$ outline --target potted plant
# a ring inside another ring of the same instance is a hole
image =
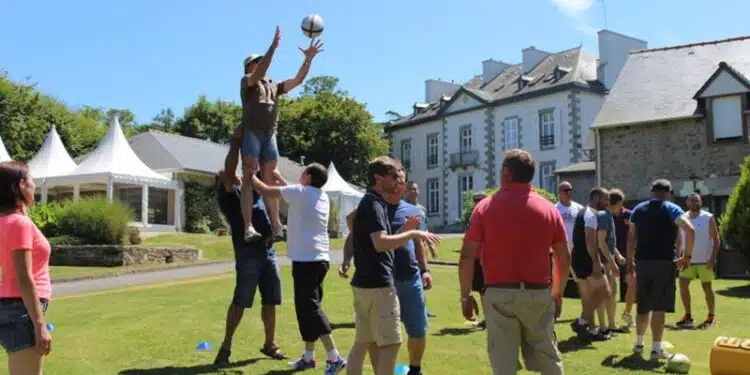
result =
[[[139,229],[135,227],[132,227],[130,231],[129,239],[131,244],[134,245],[138,245],[142,243],[141,233]]]

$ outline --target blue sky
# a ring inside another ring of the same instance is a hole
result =
[[[299,29],[302,18],[311,11],[325,17],[324,50],[313,64],[310,75],[338,75],[341,87],[365,103],[376,118],[382,120],[389,109],[407,114],[413,103],[424,99],[424,80],[431,78],[464,81],[481,72],[481,61],[490,57],[512,63],[520,62],[522,49],[531,45],[553,52],[581,45],[596,53],[596,30],[605,27],[601,0],[482,0],[472,1],[422,0],[376,1],[306,0],[238,1],[158,0],[104,1],[99,0],[41,1],[0,0],[0,69],[7,70],[12,79],[37,81],[40,89],[75,107],[83,105],[131,109],[142,123],[150,120],[160,109],[170,107],[180,114],[201,95],[237,101],[242,59],[251,52],[265,52],[278,23],[283,37],[269,73],[272,79],[279,80],[294,76],[303,58],[297,47],[308,42]],[[647,40],[652,48],[749,34],[745,27],[750,1],[739,0],[607,0],[608,29]]]

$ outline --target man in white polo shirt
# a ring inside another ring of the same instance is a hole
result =
[[[328,357],[324,374],[329,375],[337,374],[345,367],[346,361],[339,353],[331,336],[332,328],[320,305],[323,295],[322,285],[330,265],[328,224],[329,220],[330,202],[326,193],[321,190],[328,178],[327,169],[320,164],[314,163],[307,166],[300,177],[298,184],[290,185],[278,174],[274,177],[281,187],[267,186],[255,176],[251,181],[253,187],[265,197],[281,197],[288,203],[288,230],[287,234],[288,256],[292,261],[292,272],[294,283],[294,302],[300,333],[305,345],[305,351],[303,356],[289,365],[295,370],[314,369],[318,365],[314,358],[314,343],[320,338],[328,353]]]

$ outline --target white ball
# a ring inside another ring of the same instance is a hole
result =
[[[303,34],[309,38],[314,38],[320,35],[323,31],[324,27],[324,23],[323,19],[320,15],[316,14],[310,14],[305,17],[302,21],[301,27]]]
[[[671,373],[686,374],[690,371],[691,362],[688,356],[684,354],[680,353],[676,353],[669,358],[666,365],[666,370]]]

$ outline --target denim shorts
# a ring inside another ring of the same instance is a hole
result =
[[[10,298],[8,299],[0,299],[0,344],[8,353],[12,353],[35,347],[36,345],[34,327],[33,323],[21,299]],[[46,312],[48,305],[48,301],[43,300],[40,302],[43,312]]]
[[[278,160],[279,154],[275,132],[257,132],[250,130],[245,130],[243,133],[243,140],[241,148],[243,155],[250,156],[258,159],[262,162]]]
[[[249,257],[236,260],[236,283],[232,303],[238,307],[249,308],[253,306],[256,290],[259,290],[261,298],[261,305],[280,305],[282,300],[279,270],[275,255],[263,257]]]
[[[421,276],[417,275],[411,280],[395,280],[395,286],[400,304],[400,313],[402,322],[409,338],[421,339],[426,337],[428,326],[427,312],[425,304],[425,298]]]

